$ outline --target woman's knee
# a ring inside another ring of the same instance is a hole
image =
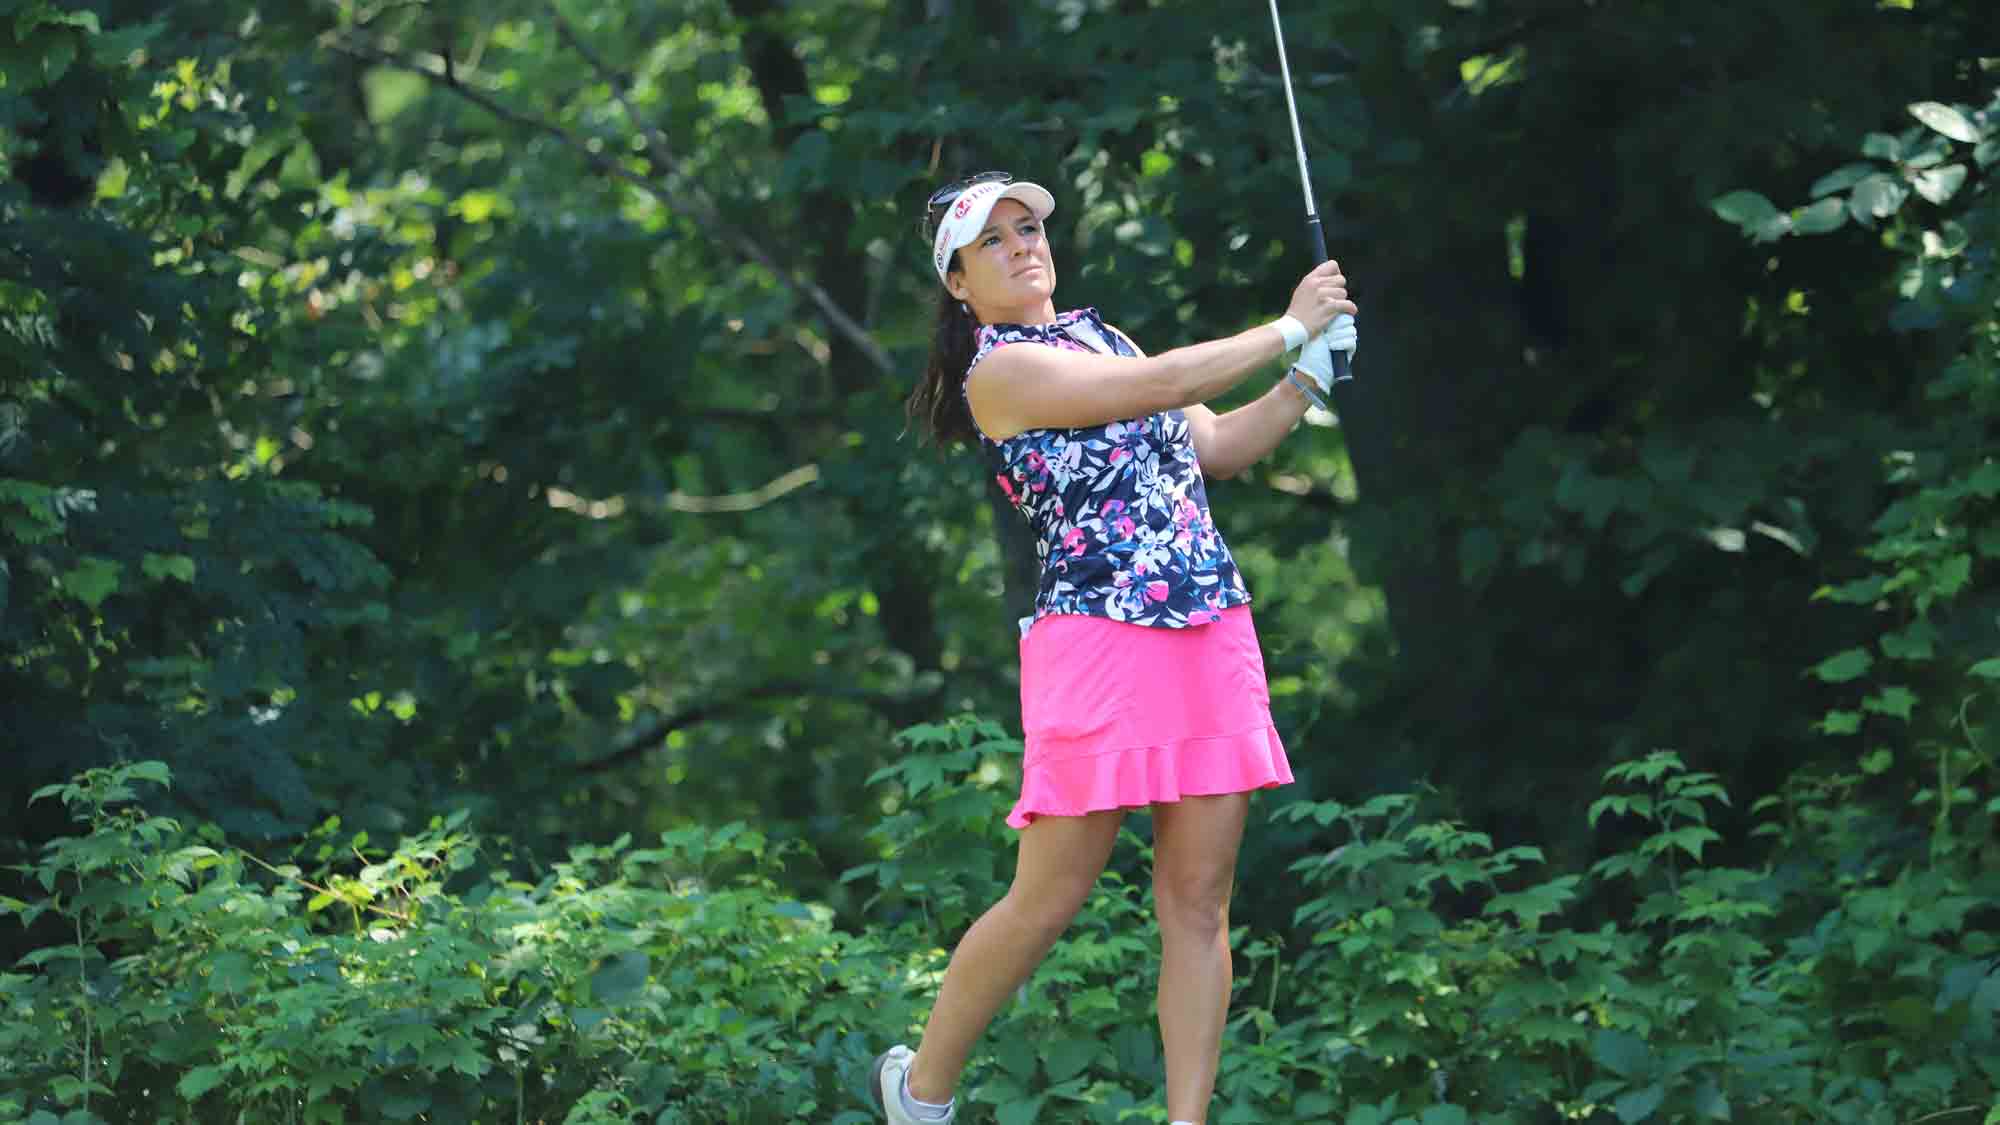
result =
[[[1156,872],[1154,889],[1156,911],[1163,934],[1207,941],[1226,929],[1233,872],[1226,868],[1193,872]]]
[[[1078,877],[1043,879],[1029,884],[1017,879],[1007,893],[1006,900],[1020,921],[1052,940],[1069,926],[1087,899],[1095,880]]]

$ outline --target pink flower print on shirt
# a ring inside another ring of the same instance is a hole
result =
[[[1018,496],[1009,477],[1005,473],[996,475],[996,481],[1009,502],[1013,504],[1019,504]]]
[[[1132,540],[1136,532],[1136,525],[1130,517],[1120,517],[1112,523],[1112,527],[1116,532],[1120,541]]]
[[[1145,590],[1146,599],[1150,602],[1158,603],[1167,600],[1170,590],[1168,582],[1157,580],[1148,583]]]
[[[1083,554],[1086,537],[1083,531],[1079,528],[1072,527],[1063,537],[1062,543],[1072,557],[1079,556]]]

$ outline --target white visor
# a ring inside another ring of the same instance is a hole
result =
[[[1037,221],[1045,221],[1054,210],[1055,202],[1051,193],[1037,184],[1026,182],[985,182],[969,188],[953,201],[944,217],[939,222],[934,241],[934,266],[941,284],[945,281],[954,251],[971,243],[986,225],[989,214],[999,200],[1013,198],[1028,208]]]

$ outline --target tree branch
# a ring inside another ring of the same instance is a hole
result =
[[[927,701],[941,692],[940,688],[901,694],[870,691],[811,681],[781,680],[749,688],[735,695],[707,701],[670,715],[654,716],[651,720],[632,727],[618,739],[612,752],[605,757],[582,763],[578,769],[591,773],[614,769],[642,757],[675,732],[736,713],[752,705],[773,700],[822,699],[842,699],[884,708],[899,708]]]
[[[866,329],[852,319],[822,288],[728,222],[700,192],[684,198],[656,176],[641,175],[602,152],[593,151],[585,139],[555,123],[517,111],[444,69],[420,64],[367,43],[359,43],[329,34],[321,42],[334,51],[422,77],[515,126],[552,136],[583,157],[594,168],[650,194],[673,209],[694,214],[712,236],[733,247],[742,256],[772,272],[779,280],[806,299],[883,374],[894,374],[895,368],[887,353]],[[659,152],[669,158],[662,170],[670,175],[678,170],[669,152]]]

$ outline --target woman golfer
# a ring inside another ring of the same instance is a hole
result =
[[[1163,946],[1157,1011],[1166,1060],[1168,1114],[1178,1123],[1201,1124],[1213,1090],[1231,985],[1227,908],[1251,791],[1293,780],[1273,719],[1248,591],[1208,511],[1203,474],[1229,477],[1266,455],[1297,424],[1309,403],[1300,379],[1331,385],[1331,349],[1355,349],[1352,319],[1327,332],[1336,315],[1357,312],[1332,261],[1305,275],[1282,318],[1239,334],[1148,357],[1092,309],[1055,311],[1056,268],[1043,225],[1056,203],[1045,188],[992,172],[939,189],[928,202],[934,266],[942,289],[929,367],[909,406],[940,440],[976,440],[1006,494],[1034,528],[1041,567],[1039,590],[1019,648],[1025,754],[1022,792],[1007,821],[1020,831],[1017,870],[1008,893],[972,926],[955,950],[918,1050],[898,1044],[876,1059],[870,1088],[891,1125],[952,1121],[955,1088],[976,1040],[1073,919],[1106,864],[1126,809],[1150,808],[1155,829],[1154,891]],[[1286,378],[1253,402],[1219,416],[1203,405],[1292,349],[1304,349]]]

